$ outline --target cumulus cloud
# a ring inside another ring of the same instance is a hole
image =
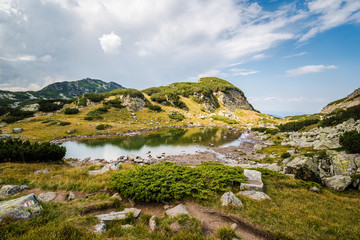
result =
[[[112,31],[110,34],[103,34],[99,39],[101,47],[106,54],[118,54],[119,52],[119,48],[122,43],[122,39]]]
[[[323,72],[323,71],[331,69],[337,69],[337,66],[333,65],[326,65],[328,66],[322,65],[306,65],[308,66],[304,66],[297,68],[288,70],[286,75],[289,77],[297,76],[312,73]]]

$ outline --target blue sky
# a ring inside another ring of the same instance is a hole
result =
[[[216,76],[227,80],[242,89],[254,107],[262,112],[282,115],[298,113],[317,113],[329,102],[344,97],[359,87],[360,59],[360,0],[319,0],[299,1],[261,0],[257,1],[237,0],[194,0],[190,1],[172,0],[158,0],[154,1],[140,0],[128,1],[122,0],[0,0],[0,89],[13,90],[38,90],[52,82],[81,79],[88,77],[117,82],[126,87],[141,89],[183,81],[194,81],[203,76]]]

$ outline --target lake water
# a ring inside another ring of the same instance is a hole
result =
[[[163,129],[159,130],[155,133],[144,135],[140,135],[128,137],[105,138],[89,139],[78,141],[72,141],[63,143],[67,150],[65,158],[74,158],[83,159],[89,157],[93,159],[104,159],[109,161],[114,160],[121,156],[125,156],[129,154],[143,157],[148,159],[148,155],[157,156],[163,153],[167,155],[172,155],[189,154],[199,152],[210,151],[209,146],[234,146],[239,145],[241,141],[246,141],[246,135],[239,130],[211,127],[203,127],[201,128],[190,128],[182,129],[178,128],[170,129]]]

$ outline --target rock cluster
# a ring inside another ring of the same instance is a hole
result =
[[[263,185],[261,172],[254,170],[244,169],[244,174],[247,178],[247,183],[242,183],[240,187],[240,190],[246,190],[244,191],[240,191],[239,194],[245,196],[255,200],[260,200],[271,199],[268,195],[263,192]]]

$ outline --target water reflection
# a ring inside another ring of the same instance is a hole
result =
[[[228,129],[209,127],[203,127],[205,128],[173,129],[162,129],[153,134],[128,137],[89,139],[78,142],[66,142],[62,144],[67,148],[66,158],[78,158],[82,159],[87,157],[96,158],[100,158],[108,160],[114,160],[123,155],[134,154],[146,158],[148,157],[149,153],[153,156],[159,155],[164,152],[168,155],[175,155],[185,153],[194,153],[198,151],[205,151],[208,146],[220,146],[226,144],[230,144],[239,139],[241,135],[241,131],[233,131]]]

